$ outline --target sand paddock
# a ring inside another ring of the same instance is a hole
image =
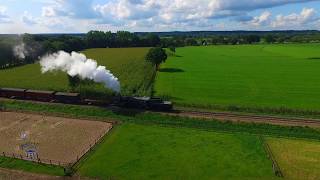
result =
[[[35,150],[38,158],[56,161],[63,163],[73,163],[85,153],[89,149],[90,145],[93,145],[100,137],[108,132],[112,128],[112,124],[109,123],[85,120],[80,120],[67,118],[38,115],[12,112],[0,112],[0,153],[4,152],[12,154],[13,153],[25,156],[30,149]]]

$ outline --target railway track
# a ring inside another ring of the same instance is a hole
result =
[[[169,113],[169,114],[187,117],[192,117],[210,119],[224,120],[233,121],[261,123],[265,123],[281,125],[298,126],[304,126],[315,127],[320,128],[320,118],[319,120],[315,119],[295,118],[280,117],[274,116],[257,115],[243,114],[238,114],[226,112],[209,112],[189,111],[181,110],[173,113]]]
[[[295,118],[280,117],[274,116],[259,115],[245,114],[239,114],[228,112],[204,112],[200,111],[182,110],[175,110],[172,112],[160,112],[156,111],[156,112],[163,114],[175,116],[190,117],[196,118],[213,119],[224,121],[245,122],[274,124],[278,125],[295,126],[305,126],[317,128],[320,128],[320,119]],[[100,106],[98,107],[103,107],[109,110],[114,110],[114,106]],[[48,102],[31,101],[33,102],[48,104],[52,104]],[[29,101],[31,100],[15,100],[18,101]],[[91,105],[80,105],[83,106],[93,106]],[[1,107],[0,110],[1,112]]]

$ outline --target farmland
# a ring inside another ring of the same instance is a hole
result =
[[[10,112],[0,112],[0,151],[1,155],[12,157],[18,157],[29,160],[32,159],[39,159],[48,164],[63,165],[76,162],[78,158],[82,156],[98,139],[106,134],[112,127],[112,123],[96,122],[63,118],[58,118],[54,117]],[[31,156],[25,154],[30,151],[34,152]]]
[[[289,178],[317,177],[318,166],[309,162],[318,162],[318,145],[316,141],[307,140],[279,139],[277,137],[320,140],[319,130],[306,127],[289,127],[276,125],[218,121],[214,119],[202,119],[164,115],[154,112],[132,111],[125,109],[108,109],[101,107],[29,102],[16,100],[0,99],[5,111],[26,111],[32,114],[23,113],[18,117],[3,118],[9,112],[1,112],[0,131],[7,132],[0,135],[0,151],[20,153],[17,142],[20,131],[31,132],[33,139],[39,143],[39,149],[49,159],[72,162],[83,149],[104,127],[98,124],[111,119],[119,124],[111,133],[105,136],[101,142],[77,164],[75,171],[76,175],[109,179],[218,179],[234,178],[244,179],[276,179],[272,167],[272,163],[269,159],[258,136],[265,136],[285,176]],[[120,78],[123,95],[150,95],[154,83],[156,95],[167,97],[179,105],[201,107],[222,107],[235,106],[251,108],[287,108],[317,111],[320,106],[320,87],[316,85],[320,78],[318,71],[320,64],[317,52],[318,44],[300,45],[257,45],[192,47],[178,48],[176,54],[170,56],[166,63],[162,65],[154,82],[155,69],[143,59],[149,48],[88,49],[83,52],[90,58],[96,59],[99,65],[104,65]],[[0,86],[63,91],[71,91],[66,74],[59,72],[41,74],[39,63],[1,70]],[[61,166],[49,166],[0,156],[0,167],[54,175],[65,175]],[[101,85],[87,83],[76,91],[84,92],[89,90],[108,93]],[[61,117],[83,118],[101,122],[73,120]],[[43,113],[43,115],[35,115],[31,113]],[[73,151],[68,151],[62,148],[73,149]],[[46,144],[47,139],[51,140]]]
[[[109,178],[124,179],[193,179],[232,178],[230,177],[245,178],[260,178],[271,179],[275,177],[273,173],[271,163],[267,158],[260,141],[256,136],[229,134],[210,132],[192,129],[176,128],[168,128],[157,126],[149,126],[129,124],[125,124],[119,127],[96,148],[95,152],[90,155],[87,160],[83,161],[78,171],[81,175],[105,179]]]
[[[278,162],[285,177],[289,179],[318,179],[320,176],[320,142],[318,141],[299,140],[293,139],[284,139],[268,138],[268,142]]]
[[[157,95],[167,97],[180,105],[203,107],[227,107],[231,106],[253,108],[284,108],[306,110],[316,110],[320,108],[320,88],[319,84],[320,80],[319,71],[320,67],[319,54],[319,44],[290,44],[288,45],[258,45],[224,46],[194,47],[177,48],[176,56],[170,56],[166,63],[162,65],[156,79],[155,90]]]
[[[122,92],[124,94],[149,95],[151,92],[151,88],[154,75],[154,70],[151,64],[145,62],[144,57],[148,49],[149,48],[119,48],[113,49],[89,49],[83,52],[85,54],[90,58],[97,60],[99,65],[104,65],[121,80]],[[0,70],[0,87],[28,88],[33,89],[45,90],[68,91],[72,91],[68,85],[68,79],[65,73],[59,72],[41,74],[40,68],[40,64],[30,64],[24,66]],[[102,85],[92,85],[88,86],[83,86],[77,91],[82,91],[94,89],[99,92],[107,92]]]
[[[156,179],[199,176],[203,179],[210,179],[214,177],[218,179],[231,178],[271,179],[275,177],[272,171],[271,161],[267,159],[262,144],[256,134],[271,136],[277,143],[279,136],[288,138],[293,137],[314,139],[319,141],[320,137],[319,130],[301,127],[296,128],[272,125],[237,123],[229,123],[212,120],[204,120],[164,116],[153,113],[132,114],[113,112],[103,108],[56,104],[48,104],[7,100],[1,100],[8,111],[20,110],[60,116],[79,117],[101,121],[112,119],[123,122],[107,135],[101,143],[79,163],[76,173],[85,176],[106,178],[129,179],[134,176],[140,179]],[[47,168],[43,170],[35,164],[27,166],[9,159],[7,163],[2,164],[2,167],[21,169],[33,172],[53,174],[59,175],[55,168]],[[287,152],[283,147],[274,146],[268,141],[275,155],[277,150]],[[296,153],[302,157],[306,154]],[[281,155],[279,162],[281,169],[283,165],[280,163]],[[302,143],[300,147],[306,144]]]

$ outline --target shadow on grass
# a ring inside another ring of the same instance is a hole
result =
[[[116,107],[112,107],[112,112],[118,115],[126,116],[131,117],[135,117],[136,115],[144,113],[146,111],[143,109],[136,109]]]
[[[160,72],[173,73],[179,73],[186,72],[182,69],[176,68],[162,68],[158,71]]]
[[[307,58],[310,60],[320,60],[320,57],[309,57],[311,58]]]

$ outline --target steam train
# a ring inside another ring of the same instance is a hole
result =
[[[114,98],[110,101],[103,101],[99,100],[85,99],[81,98],[80,93],[70,93],[51,91],[43,91],[26,89],[10,88],[0,88],[0,97],[15,99],[29,100],[45,102],[53,102],[69,104],[80,104],[105,106],[110,105],[117,106],[125,108],[131,108],[148,110],[165,111],[170,111],[173,107],[171,101],[164,101],[160,98],[140,97],[119,96]]]

